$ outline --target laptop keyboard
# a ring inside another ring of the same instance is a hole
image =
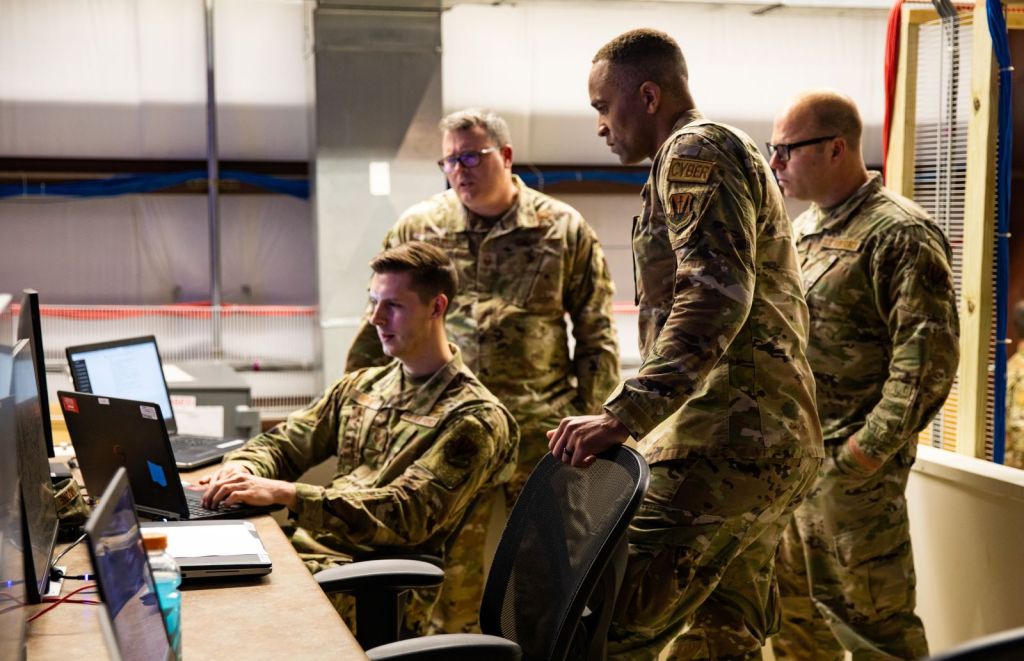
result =
[[[178,444],[190,447],[207,447],[213,442],[221,440],[214,437],[187,435],[182,435],[178,434],[173,437],[176,444]]]
[[[186,491],[186,499],[189,512],[191,518],[207,517],[218,514],[228,514],[240,509],[242,505],[228,505],[223,502],[219,504],[217,508],[212,509],[202,506],[201,501],[202,494]]]

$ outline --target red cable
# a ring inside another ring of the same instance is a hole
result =
[[[48,607],[40,611],[25,621],[31,622],[65,602],[78,603],[98,604],[100,602],[92,600],[71,600],[70,598],[76,594],[90,588],[96,588],[96,583],[88,583],[74,590],[62,597],[53,601]]]
[[[888,17],[884,64],[885,102],[885,108],[883,125],[882,148],[883,157],[882,162],[884,178],[890,136],[896,85],[898,74],[902,7],[904,0],[895,0]]]

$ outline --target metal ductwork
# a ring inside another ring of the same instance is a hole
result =
[[[444,189],[444,178],[435,165],[442,149],[437,125],[442,115],[441,59],[441,1],[393,0],[366,1],[320,0],[312,15],[315,44],[315,72],[313,197],[324,377],[325,385],[342,376],[345,356],[367,301],[368,261],[380,248],[384,234],[406,207]]]

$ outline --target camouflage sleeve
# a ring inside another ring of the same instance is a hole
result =
[[[864,427],[855,434],[859,447],[870,457],[884,461],[925,426],[938,411],[948,394],[956,375],[959,353],[959,327],[948,245],[937,229],[916,227],[891,231],[873,254],[871,266],[876,298],[880,303],[887,321],[893,348],[888,377],[882,389],[882,398],[867,415]]]
[[[1016,354],[1008,360],[1007,375],[1005,444],[1004,465],[1020,468],[1024,468],[1024,355],[1019,347]]]
[[[358,491],[348,491],[300,483],[296,484],[298,497],[297,524],[310,530],[328,530],[354,543],[375,546],[407,547],[420,545],[445,527],[451,527],[461,520],[467,508],[477,495],[493,483],[495,477],[508,465],[515,462],[515,439],[511,437],[506,417],[495,406],[479,406],[463,413],[448,424],[429,451],[386,486]]]
[[[752,306],[755,281],[754,252],[757,212],[754,200],[759,198],[738,159],[700,135],[682,134],[652,166],[652,178],[656,191],[653,215],[662,213],[667,225],[668,239],[675,255],[674,298],[666,320],[635,378],[623,381],[605,404],[606,410],[626,426],[635,439],[644,437],[696,392],[745,323]]]
[[[345,376],[329,389],[315,402],[308,407],[290,414],[285,421],[251,439],[245,446],[225,456],[224,461],[241,462],[255,475],[289,481],[294,481],[310,468],[336,454],[340,421],[338,417],[343,396],[354,375]]]
[[[571,263],[563,298],[572,321],[575,344],[573,362],[578,385],[577,405],[581,413],[599,413],[604,400],[619,381],[619,354],[612,314],[614,287],[601,246],[593,230],[581,220],[575,236],[575,246],[570,255]]]

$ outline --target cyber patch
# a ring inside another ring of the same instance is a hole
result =
[[[691,193],[675,193],[670,196],[669,201],[673,216],[680,216],[687,215],[693,210],[694,204],[694,195]]]
[[[670,163],[667,177],[669,181],[683,183],[707,183],[714,166],[714,162],[695,159],[677,158],[673,158]]]

